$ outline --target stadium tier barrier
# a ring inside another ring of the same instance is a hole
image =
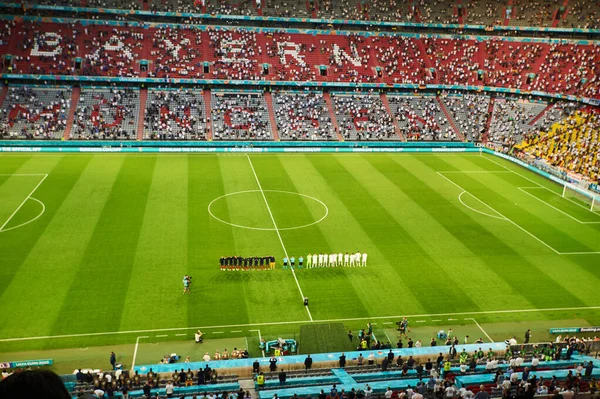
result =
[[[210,367],[218,372],[224,372],[241,376],[252,376],[252,366],[255,360],[259,362],[262,370],[268,370],[270,357],[263,358],[234,359],[214,361],[209,362]],[[430,358],[437,358],[440,352],[446,355],[449,347],[445,346],[413,348],[391,349],[395,357],[400,356],[406,359],[410,356],[424,363]],[[169,376],[176,370],[183,368],[197,370],[206,366],[207,362],[193,362],[189,363],[160,364],[150,365],[136,365],[133,370],[145,375],[150,369],[159,374]],[[339,358],[343,352],[328,353],[311,355],[314,368],[333,368],[338,367]],[[493,349],[500,357],[505,353],[506,343],[496,343],[460,345],[455,347],[460,354],[464,348],[470,355],[482,348],[486,350]],[[307,355],[296,355],[292,356],[281,356],[277,358],[277,368],[288,370],[304,369],[304,361]],[[356,359],[362,354],[365,364],[369,354],[373,353],[377,362],[381,361],[389,353],[389,349],[371,350],[345,352],[348,364],[354,364]]]

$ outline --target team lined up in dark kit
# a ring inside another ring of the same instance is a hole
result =
[[[229,270],[227,271],[234,270],[238,271],[241,270],[270,270],[275,268],[275,256],[250,257],[232,256],[230,257],[220,257],[220,267],[222,271]]]

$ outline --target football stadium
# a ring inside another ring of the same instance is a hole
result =
[[[600,357],[600,2],[593,0],[30,0],[0,4],[0,398],[371,399],[547,399],[599,399]]]

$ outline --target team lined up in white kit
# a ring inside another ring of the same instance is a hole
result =
[[[350,267],[367,267],[367,253],[362,254],[358,252],[350,254],[347,252],[344,254],[340,253],[336,254],[309,254],[307,257],[306,268],[323,267],[335,267],[339,266]]]

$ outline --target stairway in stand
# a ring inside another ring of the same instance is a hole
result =
[[[68,140],[70,137],[70,133],[73,125],[75,112],[76,112],[77,105],[79,101],[81,91],[81,87],[74,87],[72,91],[71,100],[70,106],[68,114],[66,126],[63,137],[64,140]]]
[[[487,118],[485,130],[483,135],[482,142],[483,144],[487,143],[490,128],[491,124],[494,106],[494,97],[491,97],[488,109],[488,116]]]
[[[211,103],[211,91],[207,89],[206,88],[203,92],[204,99],[205,105],[206,125],[207,133],[206,138],[208,141],[212,141],[212,126]]]
[[[504,15],[504,19],[503,24],[504,26],[508,26],[510,23],[510,19],[514,18],[515,17],[514,12],[515,12],[515,8],[513,6],[513,0],[508,0],[508,2],[507,6],[503,9]],[[506,18],[506,10],[510,7],[511,9],[511,18]]]
[[[434,69],[434,64],[432,60],[428,54],[427,53],[427,48],[425,44],[422,40],[417,38],[418,39],[414,39],[417,46],[421,53],[426,66],[428,70],[428,73],[433,67]],[[438,78],[436,75],[434,80],[437,84]]]
[[[533,125],[545,115],[554,105],[555,104],[548,104],[539,114],[528,123],[529,127]]]
[[[443,102],[440,98],[439,96],[436,96],[437,101],[440,106],[441,109],[445,115],[449,123],[460,141],[465,141],[464,135],[462,133],[458,128],[455,123],[453,119],[450,115]]]
[[[138,121],[137,134],[137,140],[142,141],[144,133],[145,113],[148,93],[147,88],[141,88],[140,91],[140,104]]]
[[[386,94],[382,93],[381,92],[380,97],[382,102],[386,110],[390,116],[392,116],[395,131],[401,141],[406,141],[406,137],[403,136],[399,127],[395,116],[394,116],[388,101]]]
[[[324,92],[323,97],[327,105],[329,111],[332,124],[336,132],[337,137],[338,141],[345,141],[340,133],[339,128],[335,114],[334,110],[334,106],[330,95],[328,92]]]
[[[276,121],[273,104],[272,99],[272,93],[270,92],[265,92],[264,95],[268,110],[271,127],[273,135],[273,139],[276,141],[280,141]]]

